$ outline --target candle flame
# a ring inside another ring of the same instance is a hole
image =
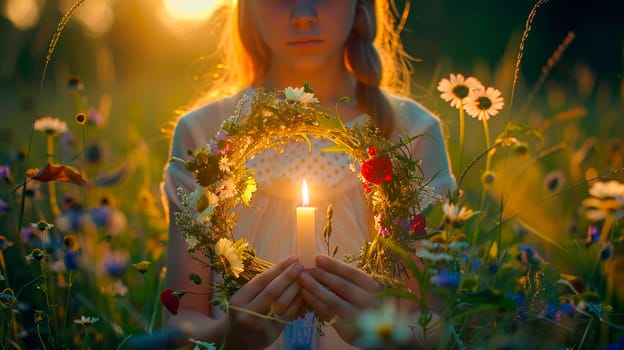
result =
[[[304,206],[308,206],[309,202],[309,196],[307,183],[305,179],[303,179],[302,184],[302,205]]]

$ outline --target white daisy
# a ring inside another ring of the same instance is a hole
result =
[[[433,253],[428,251],[424,249],[417,249],[415,253],[419,257],[426,260],[429,260],[433,262],[450,262],[454,260],[454,257],[446,253]]]
[[[589,193],[592,197],[583,200],[582,205],[584,209],[584,213],[587,219],[593,222],[599,221],[611,216],[615,219],[618,220],[624,216],[624,184],[614,180],[604,182],[594,182],[589,190]]]
[[[185,238],[185,242],[187,245],[189,250],[191,250],[195,248],[200,242],[195,236],[188,236]]]
[[[203,187],[199,187],[191,193],[190,206],[198,210],[197,218],[199,221],[208,219],[212,215],[215,208],[217,204],[219,199],[217,195]]]
[[[86,327],[91,326],[98,321],[99,321],[99,318],[97,317],[85,317],[83,314],[80,319],[75,319],[73,323],[78,324]]]
[[[60,120],[60,119],[49,116],[45,116],[36,120],[34,124],[34,128],[35,130],[44,132],[48,134],[54,135],[61,134],[67,132],[67,126],[66,122]]]
[[[295,88],[291,87],[288,87],[283,90],[287,100],[297,101],[305,103],[318,103],[319,101],[314,95],[313,93],[305,92],[304,87]]]
[[[624,200],[624,183],[615,180],[611,180],[606,182],[600,181],[594,182],[589,190],[589,194],[597,198],[604,199],[608,198],[612,198],[620,201]]]
[[[486,89],[478,89],[471,91],[465,102],[465,107],[466,111],[470,116],[479,120],[488,120],[493,116],[497,115],[504,105],[504,99],[501,95],[501,91],[493,87],[489,87]]]
[[[472,90],[477,89],[483,89],[482,83],[477,79],[473,77],[464,78],[463,74],[450,74],[450,79],[442,78],[437,86],[437,90],[441,92],[441,98],[450,103],[451,106],[460,109],[460,106],[464,105],[464,101]]]
[[[212,343],[207,342],[205,341],[197,340],[193,338],[191,338],[188,340],[196,345],[193,348],[193,350],[217,350],[216,346]]]
[[[218,197],[222,200],[225,199],[230,198],[236,195],[237,191],[236,192],[236,187],[232,179],[227,179],[222,181],[220,186],[216,192],[218,193]]]
[[[405,344],[410,339],[411,331],[407,318],[404,313],[398,312],[394,303],[390,302],[385,302],[380,308],[363,311],[357,319],[357,326],[361,335],[356,344],[360,347],[365,348],[384,348],[384,346]]]
[[[229,160],[230,159],[226,156],[222,156],[219,160],[219,170],[225,173],[229,173],[230,172],[230,168],[233,164],[233,162]]]
[[[244,266],[242,261],[239,257],[237,249],[231,241],[225,238],[221,238],[215,245],[215,251],[216,255],[223,267],[225,271],[231,274],[237,279],[244,270]]]
[[[460,225],[468,219],[478,213],[464,206],[460,210],[460,208],[454,204],[449,202],[447,202],[442,204],[442,209],[444,213],[445,217],[449,223],[456,225]]]

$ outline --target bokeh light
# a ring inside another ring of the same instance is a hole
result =
[[[201,21],[209,18],[218,6],[220,2],[219,0],[163,0],[163,5],[166,12],[171,18],[181,20]]]
[[[86,34],[93,38],[101,37],[109,31],[113,25],[115,17],[114,12],[109,0],[101,0],[97,1],[84,1],[74,14],[74,17],[82,26]],[[60,9],[64,14],[75,2],[75,0],[64,0],[60,2]]]
[[[4,4],[2,11],[3,14],[17,29],[24,30],[31,28],[38,22],[40,15],[40,9],[43,5],[44,1],[30,0],[7,0]]]

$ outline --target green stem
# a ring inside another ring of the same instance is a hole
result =
[[[88,337],[88,328],[86,327],[84,327],[84,333],[83,341],[81,349],[84,350],[86,347],[86,345]]]
[[[53,318],[55,315],[50,299],[50,285],[48,277],[48,271],[46,262],[45,258],[41,260],[40,267],[43,281],[43,285],[46,304],[46,307],[48,311],[47,323],[48,325],[49,338],[52,344],[55,344],[54,336],[55,334],[52,329],[53,325],[56,330],[56,322],[54,322]]]
[[[153,300],[152,311],[151,318],[150,318],[147,331],[148,331],[148,334],[151,334],[155,321],[158,309],[159,299],[157,295]],[[163,286],[164,282],[164,274],[161,274],[158,279],[157,289],[155,290],[161,290]]]
[[[462,169],[463,153],[464,138],[465,132],[465,114],[463,104],[461,100],[459,103],[459,148],[458,165],[458,169]]]
[[[608,240],[614,219],[613,215],[611,213],[607,213],[601,230],[599,242],[602,244],[606,242]]]
[[[489,130],[488,121],[485,117],[483,121],[484,132],[486,144],[486,149],[490,149],[490,134]],[[486,160],[486,168],[485,170],[486,172],[490,170],[491,158],[492,153],[488,152]]]
[[[83,112],[83,102],[82,97],[79,90],[78,89],[74,89],[73,92],[75,104],[75,106],[77,113],[82,112]]]
[[[471,242],[472,247],[478,245],[478,238],[480,231],[481,224],[483,221],[484,210],[487,191],[486,186],[482,186],[481,196],[479,206],[479,214],[477,214],[478,221],[477,224],[473,230]],[[483,252],[484,256],[486,256],[491,248],[491,245],[487,252]]]
[[[54,216],[60,216],[61,212],[58,206],[56,191],[55,184],[53,180],[48,183],[49,196],[49,200],[51,209]],[[48,133],[47,140],[47,146],[48,162],[51,163],[53,159],[54,147],[54,135]]]
[[[276,321],[283,324],[287,324],[290,322],[282,320],[276,317],[269,315],[262,314],[248,309],[242,308],[236,306],[228,305],[228,309],[236,310],[237,311],[247,313],[254,316],[268,320],[272,321]]]
[[[37,321],[36,327],[37,331],[37,335],[40,342],[44,350],[47,350],[47,348],[43,339],[41,335],[39,323]]]
[[[73,271],[69,271],[68,280],[68,285],[65,303],[65,308],[63,318],[62,329],[66,329],[67,322],[67,318],[69,313],[70,305],[70,300],[71,290],[73,283]]]
[[[6,263],[3,251],[1,249],[0,251],[0,275],[1,273],[4,277],[6,288],[10,288],[9,282],[10,280],[8,273],[8,269],[6,269]]]

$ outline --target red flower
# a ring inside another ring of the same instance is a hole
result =
[[[424,215],[420,214],[417,214],[413,219],[410,228],[410,232],[409,230],[410,235],[414,234],[417,236],[424,236],[427,234],[426,227],[426,220]]]
[[[376,184],[387,182],[392,180],[392,161],[388,158],[383,157],[372,159],[367,161],[362,164],[361,173],[364,178],[369,182]]]
[[[370,146],[367,151],[369,156],[373,157],[377,155],[378,153],[378,151],[376,147],[374,146]]]
[[[174,315],[177,315],[179,307],[180,301],[179,296],[178,296],[174,294],[174,290],[170,289],[166,289],[161,293],[160,298],[161,303]]]
[[[372,191],[372,187],[365,183],[361,184],[363,185],[363,190],[364,188],[365,193],[370,193]]]

